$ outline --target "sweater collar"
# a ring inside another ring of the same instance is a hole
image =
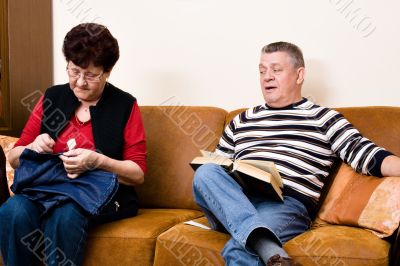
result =
[[[266,110],[282,110],[299,109],[304,109],[308,107],[309,107],[310,103],[312,106],[312,102],[310,101],[306,98],[302,97],[303,98],[299,101],[286,106],[277,108],[269,106],[266,102],[262,107]]]

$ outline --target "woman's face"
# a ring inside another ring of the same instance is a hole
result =
[[[104,90],[107,78],[109,77],[111,71],[109,72],[104,72],[102,67],[96,67],[91,63],[88,67],[84,69],[76,65],[71,61],[69,61],[67,67],[67,71],[69,78],[69,82],[70,86],[74,93],[77,98],[81,101],[91,102],[99,100]]]

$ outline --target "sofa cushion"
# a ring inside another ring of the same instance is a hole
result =
[[[344,266],[369,265],[373,266],[388,265],[390,244],[386,241],[379,238],[370,232],[362,229],[344,226],[332,225],[322,227],[310,230],[298,236],[284,244],[284,248],[293,259],[302,265],[313,266],[331,265]],[[230,236],[226,234],[189,225],[183,224],[178,224],[159,236],[157,240],[154,266],[169,265],[224,265],[224,261],[220,253]],[[207,218],[202,217],[194,220],[195,221],[208,226]]]
[[[141,108],[145,129],[147,142],[148,160],[147,159],[148,168],[143,185],[137,186],[137,190],[141,205],[148,207],[176,208],[193,209],[199,209],[193,200],[192,189],[193,171],[189,164],[192,159],[200,154],[199,150],[204,149],[213,150],[218,142],[223,130],[225,118],[227,113],[222,109],[210,107],[166,106],[159,106],[153,107],[145,106]]]
[[[380,237],[386,237],[392,234],[398,228],[400,219],[400,178],[394,177],[379,178],[357,174],[348,165],[342,165],[317,216],[316,223],[325,222],[333,224],[338,224],[355,226],[365,228],[371,230]]]
[[[400,108],[396,107],[349,107],[345,108],[334,108],[339,112],[343,114],[363,135],[371,140],[376,144],[386,149],[399,156],[400,156]]]
[[[284,248],[293,259],[302,265],[313,266],[331,265],[344,266],[354,266],[358,265],[369,266],[387,266],[389,262],[389,254],[390,244],[386,241],[379,238],[370,232],[362,229],[351,227],[334,225],[330,225],[310,230],[296,237],[285,244]]]
[[[18,139],[19,138],[2,135],[0,135],[0,144],[3,149],[6,159],[6,175],[8,186],[9,191],[10,195],[13,195],[13,193],[10,189],[14,179],[14,170],[11,166],[8,159],[8,154],[10,150],[11,150]]]
[[[146,265],[153,265],[155,245],[157,236],[177,224],[184,221],[193,219],[202,215],[201,212],[194,210],[172,209],[140,209],[139,213],[136,217],[120,220],[95,227],[89,234],[85,258],[85,265],[117,265]]]
[[[226,242],[229,240],[230,236],[226,234],[181,223],[173,227],[159,236],[156,246],[154,266],[175,265],[177,266],[182,265],[200,265],[204,266],[219,265],[224,265],[224,261],[220,254]],[[194,220],[195,221],[205,225],[208,225],[206,217],[202,217]]]

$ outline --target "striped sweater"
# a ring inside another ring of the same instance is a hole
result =
[[[319,106],[304,98],[300,101],[284,108],[272,108],[266,105],[261,105],[247,110],[236,116],[225,129],[216,150],[218,154],[234,159],[250,159],[274,161],[283,179],[284,187],[284,194],[292,196],[303,202],[311,214],[315,211],[325,179],[328,175],[332,165],[338,157],[358,172],[365,174],[381,176],[380,167],[384,158],[391,154],[364,137],[338,112],[328,108]]]

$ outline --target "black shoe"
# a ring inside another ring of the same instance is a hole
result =
[[[281,255],[276,254],[269,259],[267,263],[267,266],[294,266],[298,264],[295,264],[293,260],[291,258],[283,257],[279,256]]]

